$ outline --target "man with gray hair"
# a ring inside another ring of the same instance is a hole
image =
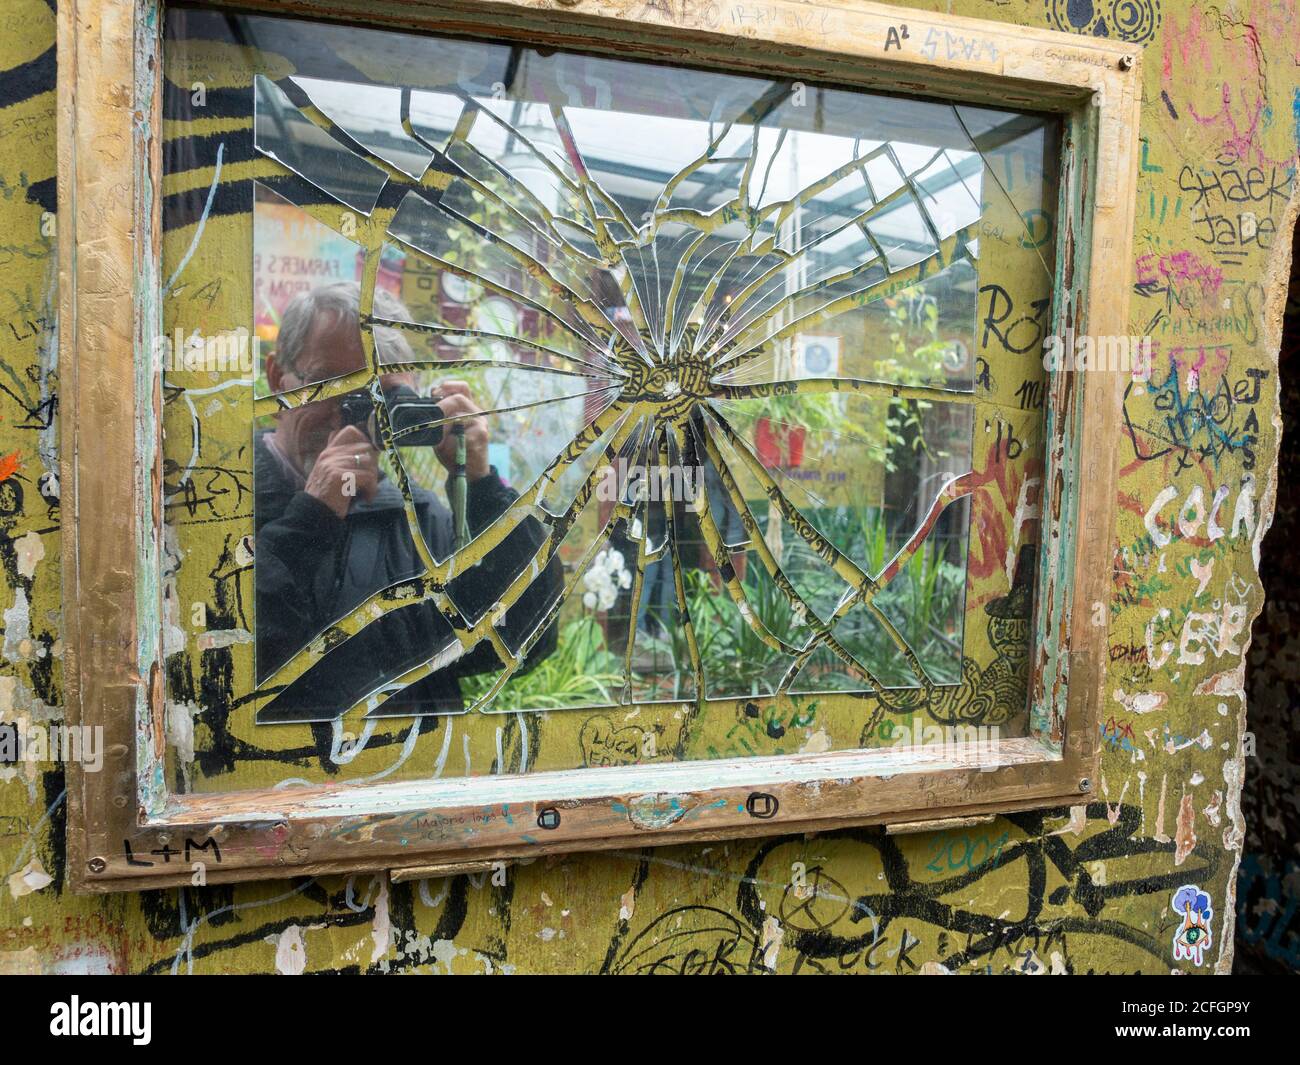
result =
[[[400,489],[379,470],[379,450],[367,429],[345,418],[348,402],[370,403],[369,394],[363,391],[303,404],[277,413],[275,427],[255,435],[255,522],[256,662],[259,683],[370,596],[425,571],[413,541]],[[452,625],[476,624],[531,562],[545,535],[539,522],[525,520],[479,563],[447,583],[446,591],[458,613],[446,618],[427,601],[387,613],[341,644],[258,713],[258,722],[328,721],[414,667],[437,657],[449,664],[391,697],[377,712],[395,715],[459,712],[464,706],[457,678],[503,667],[487,640],[459,657]],[[283,313],[276,348],[264,366],[267,384],[276,393],[344,376],[367,366],[360,325],[360,286],[345,282],[316,287],[297,295]],[[472,538],[499,517],[518,498],[488,462],[488,426],[465,381],[439,381],[437,404],[446,423],[464,426],[466,522]],[[546,614],[561,585],[558,561],[554,559],[508,611],[498,627],[508,646],[519,646]],[[436,560],[453,554],[454,532],[451,512],[431,491],[410,487],[424,542]],[[396,364],[418,361],[399,328],[372,324],[378,362]],[[404,304],[390,293],[375,291],[374,316],[396,322],[412,320]],[[414,394],[415,374],[407,370],[381,376],[384,395]],[[433,450],[449,474],[458,469],[455,434],[446,431]],[[555,647],[554,626],[535,644],[523,667],[528,669]]]

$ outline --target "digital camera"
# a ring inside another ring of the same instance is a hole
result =
[[[400,447],[435,446],[441,442],[443,435],[442,425],[428,425],[444,418],[437,396],[422,397],[406,385],[384,389],[390,428],[393,434],[403,433],[393,441]],[[383,442],[379,433],[372,399],[366,392],[354,392],[343,396],[339,404],[343,425],[356,425],[365,433],[375,448],[383,449]]]

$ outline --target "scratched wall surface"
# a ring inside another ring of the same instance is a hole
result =
[[[876,830],[542,860],[511,868],[501,884],[480,876],[392,886],[371,875],[83,898],[65,891],[63,773],[57,763],[0,765],[0,971],[238,972],[427,971],[1171,972],[1209,972],[1230,967],[1237,866],[1245,827],[1239,803],[1244,766],[1244,656],[1262,600],[1257,560],[1276,492],[1278,343],[1295,206],[1293,175],[1300,131],[1296,0],[1215,5],[1153,0],[1077,3],[1060,0],[959,0],[954,13],[1130,40],[1146,55],[1130,332],[1152,337],[1155,368],[1126,395],[1119,519],[1113,536],[1110,658],[1102,772],[1087,806],[1011,817],[968,831],[891,838]],[[0,720],[27,726],[61,719],[60,600],[54,297],[54,0],[8,0],[0,41],[0,559],[4,572]],[[902,44],[942,55],[964,42],[905,39]],[[693,18],[683,0],[652,4],[666,20]],[[758,18],[762,4],[726,5],[724,18]],[[806,869],[808,890],[791,883],[796,862]]]

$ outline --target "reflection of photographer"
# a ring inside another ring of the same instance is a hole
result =
[[[257,663],[259,682],[370,595],[423,572],[398,487],[380,471],[373,431],[357,413],[370,403],[367,393],[353,393],[280,412],[274,429],[257,433],[255,444]],[[321,720],[335,717],[382,684],[456,644],[449,622],[426,602],[389,612],[333,651],[259,714],[259,721]],[[366,365],[359,329],[359,285],[341,282],[297,295],[284,312],[275,352],[264,369],[272,392],[341,377]],[[435,400],[442,417],[463,426],[463,445],[454,431],[421,434],[451,476],[464,474],[464,522],[473,537],[504,512],[518,498],[488,463],[488,430],[467,384],[443,380]],[[447,592],[469,624],[479,621],[533,557],[545,534],[535,520],[527,519],[477,565],[447,584]],[[464,707],[456,678],[501,667],[494,649],[486,642],[383,704],[387,712],[454,712]],[[517,646],[559,592],[559,567],[555,560],[513,605],[501,626],[508,645]],[[453,513],[430,492],[411,486],[421,532],[436,560],[453,553]],[[398,330],[373,328],[380,362],[414,362],[410,348]],[[427,411],[432,401],[416,396],[412,374],[390,374],[381,382],[392,409],[399,398]],[[410,319],[397,298],[377,290],[374,313],[392,320]],[[553,628],[536,644],[527,666],[548,654],[556,642]],[[457,446],[463,446],[464,469],[457,468]]]

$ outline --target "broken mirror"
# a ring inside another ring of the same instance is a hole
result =
[[[181,11],[168,19],[168,68],[179,82],[223,61],[218,43],[253,43],[222,89],[223,106],[246,121],[215,151],[179,134],[210,121],[197,106],[182,107],[167,145],[167,255],[185,266],[166,306],[183,335],[201,283],[186,250],[222,281],[204,319],[250,330],[257,353],[251,376],[229,383],[182,364],[167,376],[169,531],[177,557],[177,604],[224,581],[234,637],[181,633],[178,644],[230,652],[230,717],[253,743],[270,727],[306,727],[336,766],[347,762],[347,721],[368,737],[396,726],[404,761],[427,733],[445,770],[453,718],[463,719],[466,773],[656,758],[700,758],[880,745],[898,727],[967,723],[1024,729],[1046,379],[1041,357],[1050,301],[1059,127],[1052,117],[681,68],[506,45]],[[247,470],[248,507],[208,504],[211,467]],[[470,767],[474,719],[496,731],[494,769]],[[547,756],[537,737],[549,727],[559,738]]]

